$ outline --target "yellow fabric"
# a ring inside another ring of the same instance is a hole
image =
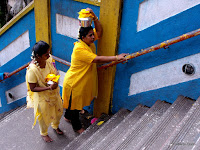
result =
[[[96,63],[92,63],[96,56],[96,49],[94,43],[89,46],[86,44],[81,40],[79,42],[75,42],[74,45],[75,45],[73,51],[71,58],[71,66],[67,72],[64,79],[62,95],[63,103],[64,108],[68,108],[70,96],[72,92],[72,97],[71,110],[77,109],[78,110],[82,110],[84,106],[89,106],[94,97],[96,97],[98,93],[97,76],[97,70]],[[97,37],[98,39],[96,32],[95,33],[95,37]]]
[[[26,82],[28,91],[27,94],[27,108],[34,108],[34,115],[35,117],[33,127],[36,123],[37,118],[38,119],[40,120],[41,118],[47,127],[48,125],[49,127],[50,123],[60,120],[61,117],[63,113],[63,109],[61,97],[60,98],[59,86],[57,89],[53,90],[47,90],[40,92],[33,92],[30,90],[29,83],[37,83],[38,86],[42,87],[46,87],[45,77],[50,73],[55,74],[57,73],[57,71],[54,67],[52,63],[51,57],[46,61],[46,65],[45,68],[42,69],[31,63],[27,69],[26,76]]]
[[[93,18],[94,17],[90,12],[85,9],[82,9],[79,13],[78,11],[79,17],[77,18],[87,18],[88,17]]]
[[[51,81],[59,83],[58,82],[59,77],[60,79],[60,75],[50,74],[48,74],[45,79],[45,82]]]

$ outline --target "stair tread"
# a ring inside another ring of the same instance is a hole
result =
[[[153,127],[159,120],[161,117],[167,110],[167,109],[172,105],[163,101],[157,101],[144,116],[140,119],[138,123],[130,129],[129,128],[128,132],[122,137],[126,139],[118,145],[113,146],[112,150],[113,149],[117,149],[118,150],[127,148],[131,148],[134,149],[134,148],[141,140]]]
[[[125,141],[128,135],[135,129],[134,135],[136,135],[140,132],[147,122],[154,117],[154,119],[159,118],[159,117],[170,105],[171,104],[161,102],[162,101],[158,100],[141,118],[134,124],[130,118],[126,117],[118,126],[118,128],[113,129],[113,130],[108,136],[104,138],[104,140],[99,143],[95,148],[95,150],[107,150],[116,149],[119,145]],[[154,112],[160,110],[162,111],[157,113],[153,115],[152,112]],[[164,108],[165,104],[167,105],[166,108],[165,106]],[[140,124],[143,124],[141,127]],[[139,128],[136,128],[137,127]]]
[[[81,145],[89,138],[98,130],[103,126],[105,126],[111,122],[116,123],[121,120],[131,112],[126,109],[120,109],[117,113],[110,118],[107,122],[99,126],[98,124],[97,126],[98,121],[101,121],[99,120],[86,129],[82,134],[77,137],[69,144],[64,148],[67,150],[77,150],[77,148]]]
[[[200,126],[199,121],[200,123],[200,117],[199,119],[200,113],[200,96],[189,111],[176,129],[167,141],[163,147],[162,150],[170,149],[185,150],[192,149],[192,148],[197,145],[195,143],[199,140],[200,136],[199,137]]]
[[[171,106],[164,114],[161,118],[151,130],[147,134],[137,145],[134,149],[137,150],[144,149],[149,149],[160,150],[160,149],[168,138],[169,138],[170,134],[176,129],[176,127],[184,117],[191,107],[194,102],[190,99],[183,96],[178,96],[178,97],[174,103]]]
[[[118,127],[118,125],[125,117],[123,118],[119,121],[117,122],[119,123],[111,122],[106,125],[105,125],[100,129],[93,135],[83,144],[76,150],[88,150],[92,149],[101,141],[114,129]],[[132,121],[135,122],[140,118],[141,118],[141,117],[149,108],[146,107],[141,105],[139,105],[127,116],[129,119],[129,115],[131,117],[132,115]]]

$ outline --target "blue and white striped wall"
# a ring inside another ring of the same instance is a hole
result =
[[[71,61],[71,56],[74,45],[74,44],[78,39],[79,24],[78,19],[78,13],[81,9],[88,8],[92,8],[96,15],[99,16],[99,11],[100,7],[80,2],[68,0],[62,1],[57,2],[57,0],[51,0],[51,33],[52,47],[52,51],[53,55],[65,60],[69,62]],[[56,62],[56,66],[61,76],[59,82],[60,87],[62,92],[62,89],[65,73],[69,68],[69,67],[60,63]]]
[[[53,55],[61,58],[70,62],[71,58],[71,54],[73,49],[73,43],[77,41],[78,37],[79,24],[78,21],[78,13],[81,9],[89,7],[92,8],[98,17],[100,7],[84,3],[68,0],[62,1],[54,0],[50,0],[51,20],[51,29],[52,51]],[[35,27],[35,21],[34,8],[24,16],[19,19],[0,36],[0,72],[11,72],[17,69],[27,63],[31,61],[30,57],[31,55],[31,49],[36,42]],[[25,79],[26,68],[18,73],[0,83],[0,114],[8,111],[13,109],[26,103],[26,97],[27,91]],[[64,78],[65,73],[69,67],[60,63],[56,62],[57,69],[58,69],[61,76],[59,81],[59,85],[62,89],[62,85]],[[9,98],[9,94],[13,94],[13,98]]]
[[[199,65],[200,53],[200,36],[197,36],[170,46],[166,49],[161,49],[133,59],[125,64],[118,64],[116,72],[113,99],[113,107],[112,109],[115,114],[122,106],[131,110],[140,103],[151,107],[158,99],[167,101],[172,103],[176,99],[178,95],[182,95],[197,99],[200,95],[199,89],[200,81],[200,70]],[[200,28],[200,19],[196,19],[200,17],[200,1],[180,0],[138,0],[136,1],[129,0],[124,1],[122,15],[121,30],[118,53],[132,53],[181,35]],[[182,72],[182,66],[188,63],[194,64],[195,70],[195,75],[187,75]]]
[[[79,23],[78,22],[78,13],[81,9],[88,8],[86,7],[92,8],[96,15],[99,16],[99,13],[100,7],[84,3],[70,0],[60,1],[59,2],[56,0],[51,0],[51,33],[52,47],[52,51],[53,55],[70,62],[71,60],[71,54],[74,46],[74,42],[76,42],[78,38]],[[57,68],[62,71],[66,72],[67,71],[69,67],[66,66],[61,64],[57,63]]]
[[[149,106],[153,105],[157,99],[165,100],[172,103],[180,94],[195,99],[200,95],[199,91],[200,79],[199,63],[200,53],[200,37],[198,36],[172,45],[167,49],[161,49],[133,59],[125,64],[118,64],[116,71],[113,96],[112,108],[113,114],[123,107],[133,110],[136,105],[140,103]],[[187,0],[139,0],[135,1],[131,0],[125,0],[123,4],[120,38],[119,42],[118,53],[132,53],[181,35],[188,32],[198,29],[200,25],[200,2]],[[73,43],[77,41],[78,29],[78,13],[81,9],[89,7],[93,9],[95,13],[99,16],[100,7],[71,0],[59,1],[61,0],[50,0],[51,26],[52,54],[64,60],[70,61],[73,48]],[[31,10],[0,36],[0,72],[11,72],[22,66],[30,61],[31,49],[36,42],[35,27],[35,21],[34,10]],[[10,110],[25,103],[26,90],[25,79],[25,68],[24,70],[0,83],[0,113]],[[190,76],[182,73],[182,66],[187,63],[194,64],[195,70],[195,74]],[[56,65],[61,75],[59,83],[61,88],[64,76],[69,67],[56,62]],[[12,99],[8,96],[10,92],[13,96]]]
[[[31,48],[35,43],[35,30],[34,11],[32,8],[32,10],[28,12],[25,16],[21,17],[19,20],[0,36],[0,72],[11,72],[31,61],[30,56],[31,52]],[[0,83],[0,113],[2,113],[8,111],[24,104],[25,104],[26,100],[25,98],[26,96],[27,88],[26,90],[25,78],[25,74],[26,68],[18,73]],[[12,99],[9,97],[9,93],[13,95]]]

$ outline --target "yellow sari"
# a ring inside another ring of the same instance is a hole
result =
[[[30,64],[27,69],[26,78],[27,90],[28,88],[27,97],[27,108],[34,108],[34,121],[33,128],[36,123],[37,119],[38,119],[42,118],[47,127],[48,126],[51,125],[49,124],[56,120],[60,120],[61,117],[63,113],[63,109],[61,97],[60,96],[59,87],[58,87],[54,90],[47,90],[40,92],[33,92],[30,90],[29,83],[32,83],[30,77],[31,79],[33,75],[36,81],[37,81],[37,85],[41,87],[46,87],[45,78],[47,74],[51,73],[55,74],[58,72],[57,71],[53,65],[52,62],[52,57],[51,57],[46,61],[46,65],[44,69],[42,69],[38,67],[34,64]],[[45,72],[44,70],[45,68]]]
[[[96,48],[94,43],[93,43],[89,46],[84,42],[82,40],[78,40],[80,41],[74,43],[74,47],[73,52],[71,58],[71,66],[69,70],[67,72],[64,79],[62,95],[63,102],[63,106],[64,108],[68,108],[69,104],[70,95],[72,95],[71,110],[82,110],[84,106],[89,106],[91,102],[98,94],[98,89],[97,72],[97,68],[96,63],[92,63],[96,56]],[[94,28],[94,32],[95,40],[99,39],[98,38],[98,36]]]

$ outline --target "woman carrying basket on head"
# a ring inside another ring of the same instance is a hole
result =
[[[79,41],[75,42],[73,50],[71,57],[71,65],[65,76],[63,86],[62,99],[63,97],[63,105],[66,109],[65,116],[64,114],[65,119],[71,121],[73,129],[78,133],[82,133],[84,130],[79,119],[79,113],[85,106],[89,106],[92,100],[97,97],[98,92],[97,81],[97,68],[96,63],[102,63],[114,61],[118,61],[125,60],[125,56],[128,54],[122,54],[115,56],[97,56],[94,41],[100,38],[102,34],[102,27],[97,17],[94,13],[92,9],[88,8],[79,12],[79,18],[81,21],[80,16],[88,16],[94,20],[95,30],[91,25],[91,24],[87,22],[80,22],[81,26],[79,32]],[[86,19],[81,19],[84,20]]]

